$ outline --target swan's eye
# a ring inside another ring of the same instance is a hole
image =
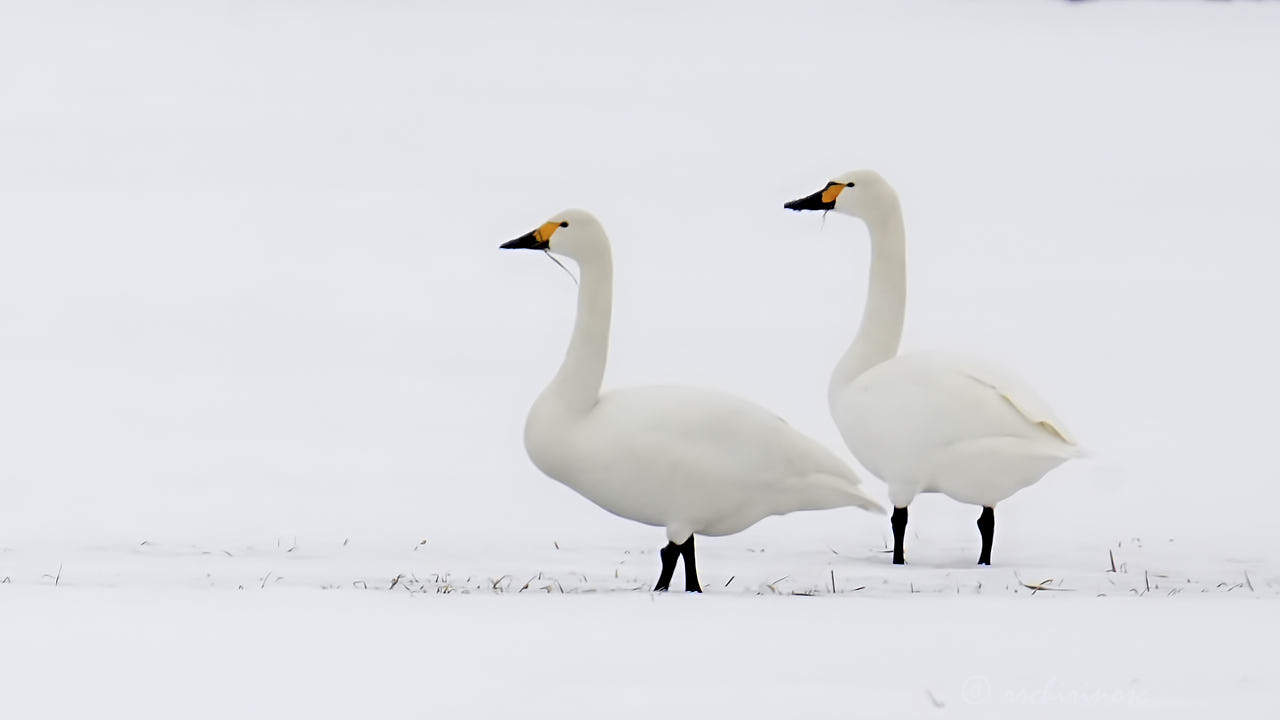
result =
[[[570,224],[566,221],[562,221],[559,225],[559,227],[563,228],[567,228]]]
[[[856,183],[850,182],[846,184],[846,187],[854,187]]]

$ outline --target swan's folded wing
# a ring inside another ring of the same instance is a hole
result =
[[[1027,420],[1068,445],[1078,448],[1078,443],[1062,421],[1055,414],[1049,404],[1024,381],[1009,371],[961,356],[945,356],[946,364],[965,377],[990,389],[1001,397]]]
[[[705,389],[674,386],[651,386],[616,390],[603,395],[594,414],[616,432],[625,434],[638,451],[661,454],[680,462],[701,467],[703,472],[722,472],[735,475],[738,483],[776,484],[797,477],[822,475],[841,480],[851,487],[859,486],[860,480],[849,466],[823,445],[796,430],[772,412],[742,398]]]

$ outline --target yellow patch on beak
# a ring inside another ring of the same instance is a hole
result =
[[[560,227],[559,223],[553,222],[546,222],[534,231],[534,235],[537,241],[544,245],[549,245],[550,240],[555,231]]]
[[[821,199],[824,204],[830,203],[834,203],[836,199],[846,186],[841,183],[832,183],[822,191]]]

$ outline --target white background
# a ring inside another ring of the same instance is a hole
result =
[[[422,539],[494,569],[552,545],[656,548],[662,533],[608,515],[535,471],[520,445],[525,411],[559,363],[572,321],[574,285],[539,255],[496,249],[565,207],[586,207],[601,217],[616,249],[614,331],[606,386],[678,382],[713,386],[752,397],[848,457],[826,412],[825,384],[861,313],[868,249],[863,226],[844,217],[788,214],[781,206],[849,168],[875,167],[899,189],[907,219],[910,287],[905,347],[967,350],[1021,372],[1051,402],[1091,452],[1001,506],[995,556],[1102,571],[1108,547],[1137,536],[1178,548],[1167,557],[1205,569],[1241,557],[1278,583],[1280,367],[1280,255],[1279,4],[1260,2],[1032,2],[417,3],[381,2],[0,3],[0,545],[48,563],[12,581],[39,585],[71,549],[156,543],[333,546],[344,540],[408,548]],[[888,522],[850,510],[770,519],[741,535],[703,546],[727,553],[770,544],[802,551],[847,548],[880,573]],[[940,567],[968,567],[977,548],[976,509],[931,496],[912,506],[916,556]]]
[[[557,366],[573,316],[573,285],[540,257],[495,250],[565,206],[588,207],[604,220],[616,247],[618,283],[609,385],[689,381],[751,396],[844,452],[825,411],[825,379],[859,318],[867,262],[864,229],[843,217],[794,216],[779,207],[845,169],[874,166],[899,187],[909,225],[911,294],[905,346],[968,349],[1025,374],[1058,409],[1096,457],[1094,470],[1070,469],[1014,501],[1039,518],[1050,505],[1087,514],[1132,498],[1132,521],[1180,530],[1266,518],[1280,469],[1270,443],[1280,422],[1280,286],[1276,286],[1280,108],[1271,90],[1280,9],[1264,3],[888,3],[625,8],[318,3],[155,3],[125,10],[88,4],[6,5],[0,48],[5,111],[0,117],[1,478],[0,526],[9,537],[347,533],[483,535],[512,529],[625,528],[539,475],[524,458],[519,435],[525,410]],[[1240,531],[1274,537],[1261,523]]]

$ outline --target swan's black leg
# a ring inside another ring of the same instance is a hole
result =
[[[995,523],[994,514],[994,508],[989,506],[984,508],[977,522],[981,535],[982,545],[978,564],[983,565],[991,565],[991,553]]]
[[[891,522],[894,538],[893,563],[898,565],[905,564],[904,551],[904,537],[908,519],[908,512],[907,507],[895,507],[891,517]]]
[[[694,548],[694,536],[691,534],[687,541],[679,546],[684,565],[686,579],[685,582],[685,592],[702,593],[697,575]]]
[[[667,545],[660,550],[660,557],[662,561],[662,566],[659,579],[653,591],[667,591],[674,572],[677,560],[681,553],[681,546],[669,541]]]

